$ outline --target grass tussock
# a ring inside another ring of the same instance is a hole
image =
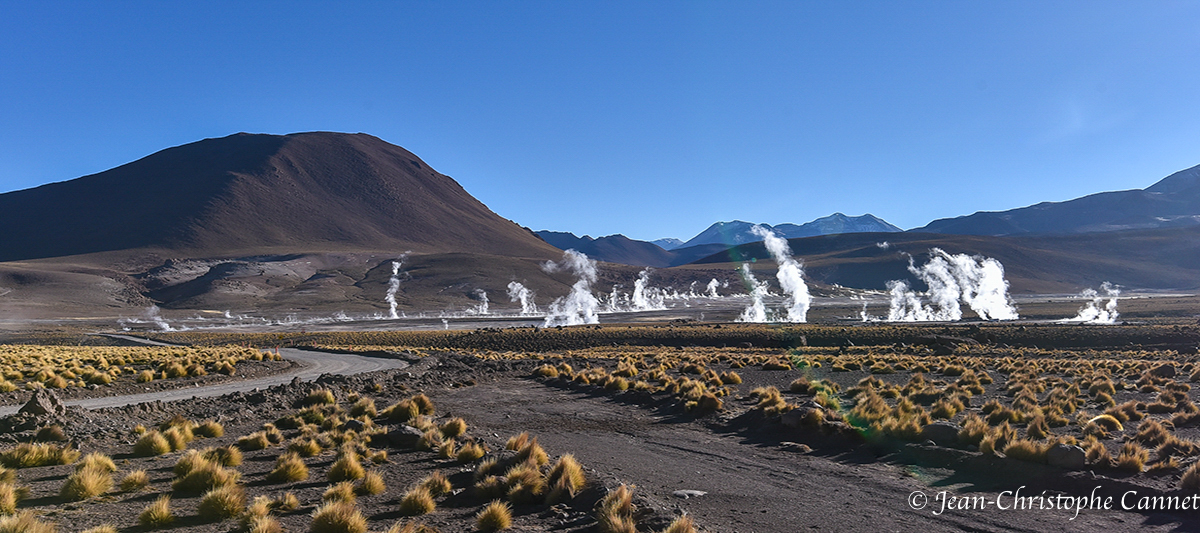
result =
[[[19,488],[12,483],[0,483],[0,514],[9,515],[15,513],[19,502],[23,498],[25,491]]]
[[[623,483],[618,489],[611,491],[602,499],[598,505],[596,518],[597,522],[597,528],[600,533],[637,533],[636,524],[633,517],[632,491]]]
[[[353,483],[346,481],[331,485],[322,495],[322,501],[327,502],[335,501],[354,504],[356,500],[356,492]]]
[[[1200,460],[1192,464],[1183,474],[1179,482],[1180,488],[1189,493],[1193,494],[1200,493]]]
[[[101,495],[109,491],[113,485],[111,472],[99,467],[86,467],[76,471],[69,476],[60,490],[60,497],[67,501],[81,501]]]
[[[276,466],[266,475],[266,481],[274,483],[286,483],[303,481],[308,479],[309,475],[309,471],[306,465],[299,455],[294,452],[286,452],[279,457],[276,462]]]
[[[697,530],[691,517],[686,514],[675,519],[662,533],[697,533]]]
[[[128,473],[120,480],[119,487],[122,492],[135,492],[147,489],[150,485],[150,481],[148,473],[144,470],[139,469]]]
[[[510,506],[506,503],[498,500],[494,500],[482,509],[476,516],[476,528],[483,532],[491,532],[509,529],[512,524],[512,511]]]
[[[83,531],[82,533],[118,533],[119,531],[116,527],[110,524],[106,524],[98,526]]]
[[[241,515],[246,509],[246,496],[244,490],[238,485],[226,485],[208,491],[202,496],[198,508],[198,514],[202,520],[213,522],[235,517]]]
[[[12,448],[0,453],[0,465],[11,468],[26,468],[55,465],[71,464],[79,458],[80,452],[67,446],[61,446],[49,443],[22,443]]]
[[[355,487],[355,492],[360,495],[375,495],[383,493],[386,489],[386,485],[382,477],[377,472],[367,472]]]
[[[401,499],[399,503],[399,509],[402,514],[406,516],[415,516],[427,514],[431,512],[436,508],[436,504],[429,490],[423,486],[417,486],[406,493]]]
[[[145,528],[155,529],[164,528],[171,525],[174,521],[175,517],[170,508],[170,495],[162,495],[156,500],[144,509],[138,516],[138,523]]]
[[[236,484],[240,478],[240,473],[235,470],[225,468],[212,463],[207,463],[199,467],[174,481],[172,486],[174,491],[183,494],[199,494],[223,486]]]
[[[224,429],[221,424],[213,420],[209,420],[202,423],[193,430],[195,435],[195,436],[205,438],[218,438],[224,436]]]
[[[476,461],[483,457],[486,453],[485,448],[481,445],[473,442],[469,442],[460,447],[456,455],[456,460],[461,463],[468,463]]]
[[[116,466],[111,457],[105,454],[98,452],[93,452],[85,455],[76,466],[76,470],[89,469],[95,469],[109,473],[113,473],[117,470]]]
[[[447,438],[456,438],[461,436],[466,433],[467,428],[467,424],[461,417],[456,417],[441,425],[440,430],[443,436]]]
[[[170,452],[171,448],[170,444],[164,436],[157,430],[152,430],[143,434],[136,442],[133,449],[134,455],[141,457],[147,457],[163,455]]]
[[[342,455],[331,467],[327,475],[328,480],[332,482],[351,481],[362,478],[365,474],[365,470],[355,453]]]
[[[432,496],[437,497],[449,494],[453,489],[452,485],[448,478],[439,470],[435,470],[434,472],[422,480],[419,485],[427,490]]]
[[[31,511],[24,511],[14,515],[0,517],[0,532],[5,533],[56,533],[57,528],[54,524],[41,521]]]
[[[243,463],[244,458],[243,454],[239,448],[232,446],[208,448],[201,451],[204,458],[217,464],[227,467],[233,467],[238,466]]]
[[[353,504],[342,502],[328,502],[315,511],[310,526],[310,533],[367,533],[367,520]]]

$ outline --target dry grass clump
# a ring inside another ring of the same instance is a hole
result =
[[[598,532],[603,533],[636,533],[637,531],[633,515],[632,492],[626,485],[622,484],[618,489],[610,492],[602,499],[598,506],[596,518],[598,523]]]
[[[419,394],[414,396],[410,399],[417,407],[420,414],[427,415],[433,415],[435,412],[435,406],[431,399],[424,394]]]
[[[547,476],[547,484],[551,487],[546,499],[550,504],[573,499],[586,483],[586,479],[582,467],[572,454],[564,454],[554,465]]]
[[[362,478],[365,474],[365,470],[355,453],[348,453],[342,455],[330,468],[326,477],[332,482],[350,481]]]
[[[170,444],[164,436],[157,430],[152,430],[143,434],[136,442],[133,449],[133,453],[137,456],[142,457],[146,457],[163,455],[170,452],[171,448]]]
[[[662,533],[697,533],[697,530],[692,519],[689,515],[684,515],[675,519]]]
[[[359,398],[351,407],[348,414],[353,418],[365,416],[374,418],[378,413],[374,400],[369,398]]]
[[[221,424],[212,420],[204,422],[196,427],[193,431],[196,436],[204,438],[218,438],[224,436],[224,429]]]
[[[420,407],[410,399],[406,399],[390,406],[380,413],[390,423],[406,423],[415,418],[421,414]]]
[[[276,466],[266,475],[266,481],[274,483],[283,483],[303,481],[308,479],[309,473],[308,469],[306,465],[299,455],[293,452],[286,452],[277,458]]]
[[[173,523],[175,518],[170,509],[170,495],[162,495],[156,500],[144,509],[138,516],[138,523],[144,527],[154,529],[166,527]]]
[[[201,451],[203,457],[215,463],[228,467],[232,467],[240,465],[243,461],[243,454],[239,448],[231,446],[221,447],[207,448]]]
[[[6,515],[15,513],[19,502],[24,496],[26,491],[17,487],[11,482],[0,483],[0,514]]]
[[[198,508],[198,514],[204,521],[217,521],[237,516],[243,513],[246,507],[246,496],[244,490],[238,485],[225,485],[208,491],[202,496]]]
[[[103,494],[112,488],[113,482],[110,471],[106,470],[103,466],[96,466],[92,465],[77,470],[69,476],[60,491],[60,497],[68,501],[80,501]]]
[[[1031,440],[1018,439],[1010,442],[1003,448],[1003,452],[1007,457],[1032,462],[1045,462],[1046,456],[1049,446],[1043,443],[1039,443]]]
[[[98,526],[83,531],[82,533],[119,533],[119,530],[114,526],[110,524],[106,524]]]
[[[311,392],[301,401],[302,406],[323,405],[331,405],[336,403],[336,399],[332,391],[328,389],[318,389]]]
[[[440,470],[436,470],[420,482],[419,486],[423,487],[434,497],[442,496],[450,493],[453,489],[451,482]]]
[[[483,532],[492,532],[507,529],[511,527],[512,519],[511,507],[507,504],[498,500],[494,500],[482,509],[476,516],[476,528]]]
[[[99,452],[91,452],[84,456],[82,460],[76,466],[76,471],[81,470],[86,468],[95,469],[109,473],[115,472],[117,469],[115,464],[109,456]]]
[[[383,493],[387,488],[381,476],[375,472],[367,472],[355,487],[355,492],[360,495],[375,495]]]
[[[459,416],[448,421],[440,426],[440,430],[443,436],[447,438],[456,438],[465,434],[467,427],[467,423]]]
[[[435,509],[436,504],[429,490],[423,486],[417,486],[406,493],[401,499],[399,503],[400,511],[404,516],[416,516],[430,513]]]
[[[242,437],[238,439],[237,446],[241,449],[247,451],[252,451],[261,450],[270,447],[272,443],[266,432],[262,431],[258,431]]]
[[[356,496],[353,484],[347,481],[334,484],[329,487],[322,495],[322,500],[326,502],[335,501],[350,503],[356,502]]]
[[[1196,461],[1183,473],[1179,484],[1181,489],[1191,494],[1200,493],[1200,461]]]
[[[56,533],[57,529],[54,524],[40,521],[31,511],[24,511],[18,514],[0,517],[0,532],[5,533]]]
[[[367,520],[353,504],[335,501],[324,504],[314,512],[310,528],[310,533],[367,533]]]
[[[79,458],[80,452],[69,447],[46,443],[21,443],[15,447],[0,453],[0,464],[10,468],[25,468],[45,466],[71,464]]]
[[[461,463],[467,463],[475,461],[483,457],[486,453],[485,449],[482,445],[472,442],[470,442],[460,447],[456,455],[457,461]]]
[[[1136,442],[1131,441],[1124,443],[1116,461],[1116,468],[1122,470],[1136,473],[1141,472],[1144,468],[1145,464],[1149,459],[1149,451],[1144,448]]]
[[[553,366],[549,365],[542,365],[535,369],[534,373],[536,376],[550,378],[556,378],[560,375],[558,369]]]
[[[184,494],[199,494],[223,486],[236,484],[240,478],[240,473],[235,470],[224,468],[214,463],[205,462],[183,476],[176,479],[172,485],[174,491]]]
[[[521,447],[517,450],[517,454],[515,460],[518,462],[530,462],[540,467],[546,465],[549,461],[549,456],[545,451],[538,443],[536,437],[530,439]]]
[[[122,492],[134,492],[144,490],[150,486],[150,480],[148,474],[145,470],[134,470],[125,475],[119,483],[119,487]]]
[[[319,442],[315,439],[310,438],[306,439],[301,437],[294,440],[288,445],[288,450],[296,453],[303,458],[312,457],[320,454],[323,448]]]

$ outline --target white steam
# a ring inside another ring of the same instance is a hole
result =
[[[914,265],[910,256],[909,271],[926,284],[929,290],[925,293],[928,303],[904,281],[889,281],[887,285],[891,295],[891,304],[888,317],[889,321],[919,322],[924,321],[956,321],[962,318],[961,303],[966,303],[982,320],[1013,320],[1018,318],[1017,310],[1008,294],[1008,283],[1004,276],[1004,269],[1000,262],[992,258],[962,254],[951,255],[937,248],[933,248],[929,262],[919,268]]]
[[[538,310],[533,300],[534,293],[527,288],[521,283],[513,281],[508,284],[508,289],[507,294],[512,302],[519,302],[521,305],[521,316],[527,316],[536,314]]]
[[[1103,282],[1100,289],[1105,293],[1102,297],[1096,290],[1089,288],[1081,292],[1080,297],[1091,299],[1088,303],[1080,309],[1076,317],[1062,321],[1092,324],[1114,324],[1119,316],[1117,309],[1119,292],[1119,287],[1108,282]],[[1108,301],[1105,305],[1103,301],[1106,296]]]
[[[711,298],[719,298],[720,296],[717,291],[718,288],[725,287],[729,286],[727,282],[723,284],[714,278],[707,285],[707,296]]]
[[[632,297],[632,311],[662,310],[666,309],[664,292],[660,289],[648,286],[649,280],[649,275],[652,269],[646,268],[640,272],[636,281],[634,291]]]
[[[745,322],[758,323],[767,322],[767,318],[766,309],[763,301],[768,292],[768,287],[767,282],[759,282],[755,277],[751,271],[748,264],[741,265],[741,273],[747,285],[751,287],[750,298],[751,296],[751,302],[742,313],[737,320],[739,322]]]
[[[402,264],[410,252],[406,252],[392,262],[392,274],[389,280],[388,289],[385,298],[385,302],[389,304],[389,318],[394,319],[400,318],[397,312],[397,307],[396,294],[399,289],[401,280],[400,276]]]
[[[594,324],[600,322],[597,313],[599,302],[591,291],[591,287],[598,279],[595,261],[589,259],[585,254],[572,250],[566,250],[562,259],[558,262],[547,261],[542,268],[547,272],[567,271],[575,275],[577,279],[568,295],[554,300],[550,305],[544,323],[545,327],[564,325]]]
[[[802,266],[793,256],[786,239],[778,236],[773,231],[757,224],[750,231],[755,235],[763,238],[767,250],[778,265],[778,270],[776,276],[786,296],[786,321],[791,322],[806,322],[806,316],[812,299],[803,277],[804,272]]]
[[[489,302],[487,294],[483,289],[476,288],[473,292],[475,299],[481,302],[474,307],[465,311],[469,315],[489,315]]]

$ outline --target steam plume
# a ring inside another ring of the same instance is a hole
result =
[[[757,224],[750,230],[753,234],[764,239],[764,243],[768,251],[778,265],[778,270],[776,276],[787,298],[787,322],[806,322],[806,315],[811,303],[811,296],[807,286],[803,279],[803,269],[800,263],[794,258],[786,239],[778,236],[773,231]]]
[[[718,288],[727,286],[727,283],[723,284],[719,282],[714,277],[707,285],[707,296],[711,298],[718,298],[720,297],[717,291]]]
[[[1101,284],[1101,289],[1106,294],[1102,297],[1095,289],[1087,288],[1079,296],[1091,299],[1085,306],[1080,309],[1076,317],[1062,321],[1065,322],[1076,322],[1092,324],[1114,324],[1119,316],[1117,309],[1118,299],[1120,292],[1119,287],[1107,282]],[[1108,302],[1101,307],[1104,297],[1110,298]]]
[[[648,287],[649,275],[652,269],[647,268],[640,272],[636,281],[634,291],[632,297],[632,310],[636,311],[659,310],[666,309],[664,295],[662,291],[654,287]]]
[[[481,302],[475,307],[467,311],[467,314],[476,315],[487,315],[489,312],[489,302],[486,291],[478,288],[473,291],[473,293],[476,299]]]
[[[746,322],[759,323],[767,321],[766,310],[763,300],[767,293],[767,283],[758,281],[753,274],[747,264],[741,265],[741,273],[747,284],[751,289],[751,302],[736,321],[741,322]]]
[[[598,279],[595,261],[589,259],[585,254],[572,250],[566,250],[562,259],[558,263],[547,261],[542,268],[547,272],[567,271],[575,275],[577,279],[568,295],[556,299],[551,303],[544,323],[545,327],[564,325],[595,324],[599,322],[597,311],[600,303],[591,291],[591,286]]]
[[[399,289],[401,280],[400,275],[403,262],[410,252],[406,252],[392,262],[392,274],[389,280],[388,290],[386,294],[385,300],[389,305],[389,318],[394,319],[400,318],[397,312],[397,302],[395,296]]]
[[[933,248],[929,262],[919,268],[914,265],[910,256],[909,271],[928,285],[928,304],[904,281],[890,281],[887,285],[892,295],[888,321],[956,321],[962,318],[961,303],[965,303],[983,320],[1013,320],[1018,318],[1017,311],[1007,293],[1008,287],[1002,264],[993,258],[961,254],[951,255],[938,248]]]
[[[520,302],[521,306],[521,315],[525,316],[532,315],[537,313],[537,308],[533,300],[534,293],[521,283],[513,281],[508,284],[508,289],[507,294],[512,302]]]

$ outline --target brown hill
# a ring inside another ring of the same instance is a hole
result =
[[[238,134],[170,148],[102,173],[0,195],[0,262],[128,250],[161,250],[175,256],[214,257],[281,252],[367,251],[474,252],[516,257],[556,258],[559,252],[522,227],[493,213],[450,178],[435,171],[411,152],[369,135],[321,132],[284,135]]]

